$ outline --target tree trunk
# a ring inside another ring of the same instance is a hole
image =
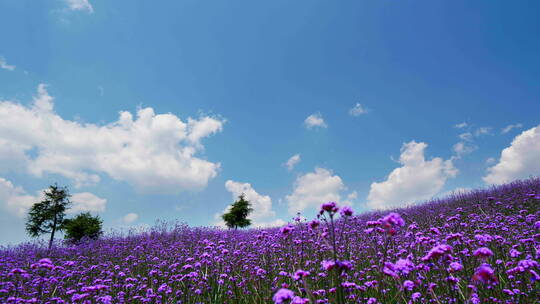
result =
[[[53,243],[55,231],[56,230],[57,220],[56,215],[55,215],[52,229],[51,233],[51,237],[50,237],[48,249],[51,249]]]

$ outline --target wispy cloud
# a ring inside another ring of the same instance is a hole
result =
[[[459,138],[465,141],[472,141],[473,137],[473,134],[470,132],[466,132],[461,134],[460,133]]]
[[[476,129],[474,133],[474,134],[477,138],[478,136],[491,134],[492,127],[481,127],[477,129]]]
[[[364,107],[359,103],[356,103],[354,107],[353,107],[349,110],[349,114],[356,117],[361,115],[364,114],[368,113],[368,109]]]
[[[289,171],[293,169],[296,164],[300,162],[301,159],[300,154],[296,154],[289,158],[288,160],[285,164],[287,168]]]
[[[131,224],[136,221],[139,217],[139,215],[135,213],[129,213],[122,217],[121,221],[122,223],[127,225]]]
[[[523,127],[523,124],[519,123],[515,124],[512,124],[507,126],[501,130],[501,134],[505,134],[509,132],[513,129],[518,129]]]
[[[319,113],[314,113],[306,118],[304,122],[306,128],[311,129],[315,127],[327,128],[327,125],[324,120],[321,114]]]
[[[9,65],[4,57],[0,56],[0,68],[11,71],[15,70],[16,66],[12,65]]]
[[[479,147],[474,144],[474,139],[483,135],[491,134],[492,128],[490,127],[480,127],[473,131],[466,131],[458,135],[461,141],[457,143],[453,146],[453,149],[456,154],[455,158],[458,159],[462,157],[463,155],[468,154],[474,151]],[[463,122],[455,125],[454,124],[454,128],[461,129],[467,128],[469,125],[465,122]]]
[[[465,154],[468,154],[474,151],[478,148],[476,145],[465,142],[457,142],[453,147],[454,152],[456,153],[458,158]]]
[[[71,10],[78,11],[85,11],[89,13],[93,13],[94,11],[93,7],[88,0],[65,0],[66,4],[67,4],[69,9]]]
[[[454,129],[455,128],[461,129],[466,127],[469,125],[465,122],[464,122],[454,125]]]

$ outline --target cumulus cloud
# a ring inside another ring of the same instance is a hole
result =
[[[39,177],[46,173],[60,174],[72,180],[78,186],[99,183],[100,174],[106,174],[116,180],[124,181],[145,192],[162,192],[173,193],[185,190],[199,190],[205,188],[209,180],[215,177],[220,167],[220,163],[212,163],[195,155],[205,147],[200,143],[202,139],[215,133],[220,132],[225,121],[220,119],[206,116],[198,119],[188,118],[186,123],[174,114],[155,114],[152,108],[142,108],[137,111],[135,119],[130,112],[120,112],[118,120],[105,125],[86,124],[64,119],[53,111],[53,99],[48,93],[44,84],[38,86],[38,93],[29,107],[8,101],[0,101],[0,161],[21,165],[33,175]]]
[[[9,65],[4,57],[0,56],[0,68],[3,69],[11,71],[15,70],[16,66],[12,65]]]
[[[89,13],[93,13],[94,11],[93,7],[88,0],[65,0],[67,5],[70,10],[79,11],[85,11]]]
[[[368,110],[361,105],[360,103],[356,103],[354,107],[349,110],[349,115],[354,116],[356,117],[361,115],[364,114],[368,113]]]
[[[510,146],[502,150],[498,163],[487,169],[487,175],[483,177],[484,182],[488,184],[500,184],[511,181],[515,179],[526,178],[530,176],[536,176],[540,175],[540,125],[522,132],[514,138]]]
[[[253,210],[248,217],[252,222],[252,226],[257,227],[265,227],[280,226],[286,223],[282,219],[274,219],[276,214],[272,209],[272,201],[269,195],[261,195],[254,189],[250,183],[244,183],[228,180],[225,184],[225,188],[231,193],[232,199],[235,202],[241,194],[245,194],[245,198],[251,203],[251,207]],[[217,225],[224,227],[224,222],[220,219],[221,214],[217,214],[216,219],[218,220]],[[224,210],[223,213],[228,212],[230,205]]]
[[[10,181],[0,177],[0,201],[4,203],[4,208],[9,212],[14,215],[18,217],[24,217],[30,207],[40,199],[40,195],[33,196],[27,194],[23,188],[14,186]]]
[[[86,211],[93,212],[103,212],[105,209],[107,200],[99,197],[91,193],[87,192],[82,192],[80,193],[76,193],[72,195],[70,199],[73,204],[71,208],[66,212],[72,214]]]
[[[25,154],[25,150],[29,150],[31,148],[26,145],[4,139],[0,137],[0,173],[4,173],[12,171],[22,171],[26,170],[26,163],[28,163],[29,159]]]
[[[401,149],[401,153],[399,161],[402,166],[393,170],[383,182],[376,182],[372,183],[368,194],[367,203],[370,208],[377,209],[383,209],[403,206],[408,203],[412,203],[431,198],[441,190],[445,184],[448,178],[455,177],[457,173],[457,169],[453,165],[452,160],[447,160],[437,157],[430,160],[426,160],[424,154],[427,144],[419,142],[412,141],[403,145]]]
[[[309,115],[305,120],[304,123],[307,129],[311,129],[315,127],[326,128],[327,128],[327,125],[324,120],[321,114],[319,113]]]
[[[122,223],[126,225],[129,225],[136,221],[139,217],[138,214],[134,213],[129,213],[122,217]]]
[[[461,122],[463,123],[459,123],[455,125],[454,124],[454,128],[456,128],[461,129],[466,127],[469,125],[465,122]]]
[[[288,160],[285,164],[287,168],[289,171],[293,169],[295,165],[299,163],[301,159],[300,154],[296,154],[289,158]]]
[[[518,129],[523,127],[523,124],[519,123],[515,124],[511,124],[507,126],[501,130],[501,134],[505,134],[509,132],[513,129]]]
[[[286,196],[286,200],[288,201],[288,209],[290,214],[296,214],[297,212],[301,212],[309,208],[318,208],[323,203],[330,201],[334,201],[339,202],[341,199],[340,192],[345,189],[342,179],[339,176],[335,175],[329,170],[322,168],[315,168],[315,171],[300,176],[296,179],[293,192],[291,195]]]
[[[46,189],[39,191],[34,195],[28,194],[23,188],[15,186],[10,181],[0,177],[0,202],[4,202],[4,207],[7,211],[16,216],[21,218],[25,216],[32,205],[43,200],[44,198],[43,191],[48,189]],[[72,214],[86,211],[97,212],[101,212],[105,210],[106,200],[88,192],[84,192],[80,193],[73,193],[70,199],[73,204],[71,208],[67,210],[67,214]]]

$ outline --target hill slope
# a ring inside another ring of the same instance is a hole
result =
[[[151,232],[121,237],[110,237],[92,243],[71,247],[61,247],[48,251],[33,245],[23,245],[0,251],[0,303],[302,303],[537,303],[540,299],[540,208],[540,179],[528,179],[486,190],[479,190],[391,212],[375,212],[358,216],[348,216],[348,208],[338,210],[331,204],[324,204],[320,219],[309,222],[297,222],[281,229],[230,231],[177,225],[168,229],[156,226]]]

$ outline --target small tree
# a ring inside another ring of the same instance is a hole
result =
[[[222,219],[226,222],[227,227],[236,229],[239,227],[241,228],[249,226],[251,224],[251,220],[246,217],[253,211],[250,202],[245,199],[245,195],[242,193],[239,197],[237,201],[232,204],[228,212],[222,215]]]
[[[44,191],[45,200],[34,204],[29,211],[26,226],[26,230],[30,236],[37,237],[46,233],[50,233],[49,248],[50,249],[54,240],[55,232],[62,229],[66,209],[71,205],[71,201],[69,199],[70,195],[66,187],[58,187],[56,184],[49,186],[49,189]]]
[[[88,212],[84,212],[86,213],[81,213],[74,218],[64,220],[63,227],[65,234],[65,239],[71,242],[78,242],[84,238],[95,239],[99,238],[102,234],[102,221],[99,216],[93,216]]]

